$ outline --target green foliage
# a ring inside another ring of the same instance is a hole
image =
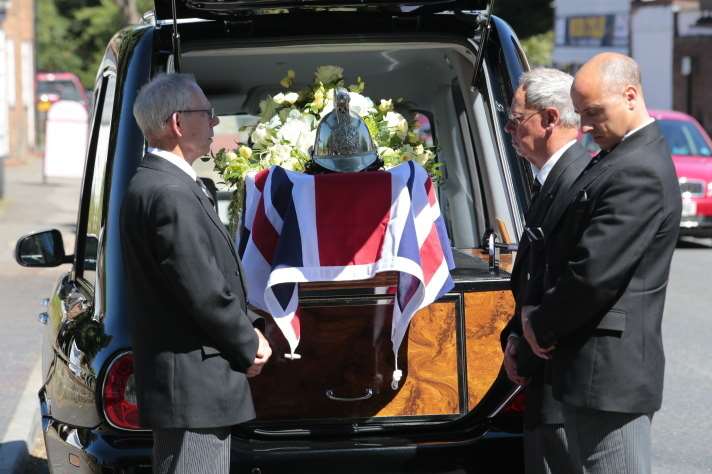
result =
[[[552,55],[554,44],[554,34],[553,30],[545,33],[529,37],[521,42],[528,59],[531,67],[542,66],[550,66],[552,62]]]
[[[510,24],[521,40],[528,37],[545,33],[553,28],[554,10],[552,0],[496,0],[494,5],[494,14],[502,18]]]
[[[107,45],[113,34],[128,24],[127,18],[121,6],[127,5],[141,14],[153,8],[153,0],[68,0],[38,0],[36,21],[38,70],[49,71],[67,71],[76,73],[85,86],[92,89],[98,67]]]
[[[74,51],[74,45],[69,31],[71,24],[70,20],[60,14],[53,0],[38,0],[37,7],[37,24],[36,34],[38,71],[68,71],[77,72],[82,68],[82,60]]]
[[[108,41],[116,30],[117,25],[122,25],[124,21],[123,15],[116,4],[111,0],[102,0],[100,5],[85,7],[78,10],[74,13],[74,27],[76,34],[76,54],[85,59],[83,67],[79,74],[81,81],[86,85],[93,85],[98,67],[105,50]]]

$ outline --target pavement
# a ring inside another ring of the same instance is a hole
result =
[[[27,460],[40,426],[37,394],[42,379],[40,359],[44,326],[36,318],[44,309],[40,301],[49,296],[61,275],[69,270],[69,266],[53,268],[22,268],[14,260],[15,243],[19,237],[30,232],[50,228],[57,228],[63,233],[67,253],[73,253],[74,232],[81,180],[77,178],[49,178],[43,183],[41,158],[30,156],[20,161],[6,161],[4,169],[4,198],[0,200],[0,308],[0,361],[0,386],[4,387],[0,393],[0,474],[15,474]]]

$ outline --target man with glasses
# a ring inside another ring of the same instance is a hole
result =
[[[132,307],[129,314],[140,421],[143,426],[153,429],[154,443],[153,453],[154,473],[229,473],[230,426],[254,418],[254,410],[247,378],[259,374],[272,353],[269,344],[256,326],[265,322],[247,311],[240,263],[231,239],[190,165],[209,152],[214,127],[219,121],[203,92],[189,74],[161,74],[140,90],[134,105],[134,116],[148,143],[146,153],[130,183],[123,204],[120,223],[124,265],[127,277],[126,293]]]
[[[505,355],[504,363],[507,374],[513,382],[525,386],[527,399],[524,420],[525,469],[528,474],[560,473],[573,474],[580,472],[574,466],[568,453],[560,404],[552,397],[549,371],[542,360],[533,355],[522,335],[520,312],[524,305],[537,303],[542,297],[542,281],[545,268],[540,259],[543,238],[551,219],[552,204],[563,199],[570,186],[589,162],[589,156],[577,141],[579,117],[575,112],[569,94],[573,79],[570,75],[554,69],[539,68],[524,74],[514,95],[505,129],[511,136],[514,149],[532,165],[534,173],[532,200],[526,215],[526,232],[521,236],[512,274],[512,290],[516,303],[514,316],[501,334]]]

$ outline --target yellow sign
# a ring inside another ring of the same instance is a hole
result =
[[[588,16],[586,17],[575,17],[569,18],[568,33],[570,39],[601,39],[605,36],[606,30],[606,16]]]

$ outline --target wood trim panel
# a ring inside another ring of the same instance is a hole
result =
[[[419,311],[412,320],[407,335],[407,344],[401,347],[399,358],[399,365],[406,359],[408,372],[395,398],[379,412],[376,416],[403,416],[459,414],[458,356],[456,323],[457,319],[457,301],[437,302]]]
[[[514,300],[510,291],[492,291],[482,292],[464,293],[466,337],[468,395],[468,409],[471,410],[478,404],[494,382],[499,372],[503,359],[503,354],[500,341],[500,333],[513,313],[514,309]]]

